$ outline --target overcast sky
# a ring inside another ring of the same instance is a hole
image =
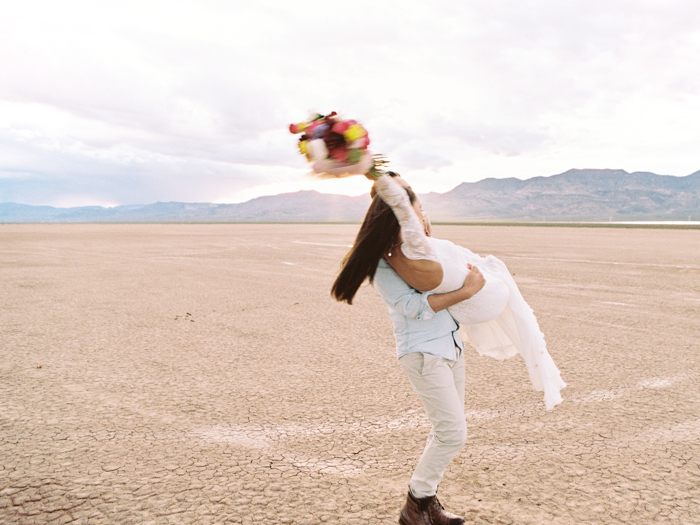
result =
[[[260,195],[307,189],[356,195],[368,191],[368,182],[362,177],[322,182],[303,177],[309,169],[287,127],[314,112],[337,111],[364,124],[370,134],[372,152],[385,154],[419,192],[446,191],[460,183],[487,178],[548,176],[574,168],[611,168],[683,176],[700,170],[700,4],[697,0],[625,0],[355,1],[351,2],[274,0],[218,1],[60,1],[0,0],[0,201],[61,206],[151,203],[156,201],[239,202]]]

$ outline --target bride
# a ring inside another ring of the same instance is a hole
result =
[[[483,274],[484,287],[468,299],[448,307],[448,311],[460,325],[460,334],[481,354],[501,360],[511,357],[518,353],[523,357],[533,386],[537,391],[543,391],[546,408],[550,410],[562,401],[560,390],[566,386],[547,350],[544,338],[532,309],[526,303],[505,264],[494,256],[482,257],[449,241],[432,238],[429,219],[422,211],[419,200],[408,184],[397,173],[372,170],[366,175],[376,179],[372,189],[373,199],[350,251],[344,259],[340,272],[330,292],[339,301],[351,303],[360,285],[367,279],[372,283],[380,260],[384,259],[406,283],[418,291],[441,294],[462,288],[470,274]]]
[[[448,241],[432,238],[429,221],[422,211],[417,197],[408,184],[395,173],[382,171],[386,161],[369,153],[368,146],[370,142],[368,132],[356,121],[342,118],[334,112],[326,116],[316,114],[308,121],[290,125],[289,129],[292,134],[302,133],[297,146],[312,164],[314,175],[323,178],[363,174],[374,181],[372,201],[353,245],[332,288],[332,295],[339,301],[351,303],[360,285],[367,279],[373,283],[380,260],[385,260],[409,286],[420,292],[430,292],[445,301],[448,294],[453,296],[443,306],[460,325],[460,333],[478,352],[501,360],[519,354],[523,357],[534,388],[543,392],[546,408],[551,409],[562,401],[560,390],[566,386],[547,350],[543,335],[532,310],[525,301],[504,263],[491,255],[483,257]]]

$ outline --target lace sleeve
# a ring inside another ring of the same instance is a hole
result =
[[[391,207],[400,225],[402,241],[401,250],[406,257],[413,260],[427,260],[440,262],[432,245],[431,240],[425,233],[424,226],[415,213],[405,189],[388,175],[382,175],[375,183],[376,191],[385,203]]]

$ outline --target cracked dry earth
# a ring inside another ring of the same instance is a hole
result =
[[[430,429],[418,399],[398,366],[387,309],[371,286],[362,288],[353,307],[333,302],[328,289],[358,225],[1,225],[0,420],[0,522],[10,524],[216,524],[367,524],[396,523],[411,473]],[[540,393],[532,391],[520,357],[503,363],[466,353],[468,442],[449,468],[439,494],[448,509],[478,524],[700,524],[700,230],[605,229],[472,226],[435,226],[435,234],[504,260],[539,319],[550,351],[568,384],[562,405],[547,413]]]

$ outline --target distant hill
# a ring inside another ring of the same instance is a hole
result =
[[[446,193],[431,193],[420,196],[424,207],[434,221],[509,220],[521,221],[674,220],[700,220],[700,171],[684,177],[662,176],[645,172],[628,173],[622,170],[571,170],[558,175],[521,180],[513,178],[501,179],[486,179],[473,183],[463,183]],[[96,207],[57,208],[45,206],[32,206],[10,203],[0,203],[0,223],[25,223],[40,222],[63,223],[83,222],[98,223],[125,222],[357,222],[361,220],[370,202],[369,195],[354,197],[324,194],[313,191],[300,192],[261,197],[237,204],[183,203],[176,202],[119,206],[111,208]]]
[[[187,222],[354,222],[360,221],[370,202],[369,194],[356,197],[324,194],[314,191],[302,191],[294,193],[259,197],[243,203],[229,204],[162,202],[144,205],[127,205],[108,208],[96,207],[57,208],[45,206],[33,206],[10,203],[0,203],[0,223],[29,223],[36,222],[69,223],[86,222],[90,223]]]
[[[474,183],[463,183],[447,193],[441,194],[431,193],[421,197],[424,208],[430,211],[435,220],[494,219],[529,220],[685,220],[692,214],[696,220],[700,220],[700,171],[686,177],[662,176],[646,172],[628,173],[622,170],[572,170],[549,177],[537,177],[525,180],[513,179],[487,179]]]

